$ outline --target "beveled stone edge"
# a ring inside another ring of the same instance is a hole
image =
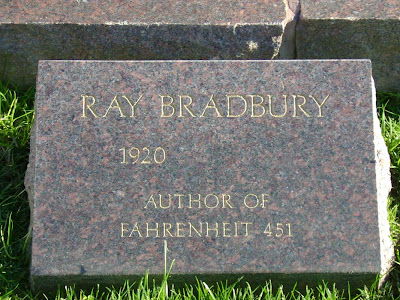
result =
[[[38,123],[36,116],[37,107],[36,103],[38,92],[37,90],[35,95],[34,110],[34,122],[31,128],[30,145],[30,150],[28,163],[24,178],[24,184],[26,193],[27,193],[30,211],[30,219],[28,232],[28,236],[30,240],[29,246],[30,250],[29,252],[30,256],[29,275],[29,279],[31,287],[33,287],[33,281],[31,269],[32,261],[32,248],[33,236],[34,214],[34,203],[35,195],[34,191],[36,174],[36,134]]]
[[[394,246],[391,237],[389,220],[388,219],[388,199],[389,193],[392,188],[390,170],[390,157],[381,130],[380,123],[377,114],[376,100],[377,102],[374,79],[371,77],[372,99],[374,136],[375,154],[376,183],[377,191],[378,218],[380,242],[380,251],[381,269],[380,273],[379,286],[382,286],[388,276],[394,260]]]
[[[32,237],[33,219],[33,210],[34,192],[35,170],[35,163],[36,153],[35,149],[36,131],[35,127],[37,122],[35,118],[32,128],[31,127],[30,148],[29,161],[27,167],[24,178],[24,182],[25,190],[27,194],[30,208],[30,223],[28,233],[30,237]]]

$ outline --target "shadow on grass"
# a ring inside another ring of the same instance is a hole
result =
[[[8,84],[0,84],[0,239],[0,295],[5,296],[9,295],[13,297],[29,295],[28,272],[29,263],[28,250],[29,241],[28,232],[30,214],[28,202],[24,187],[23,181],[28,161],[30,131],[33,120],[34,89],[19,92],[16,88],[10,88]]]

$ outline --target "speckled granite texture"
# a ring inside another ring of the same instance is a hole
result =
[[[37,62],[41,59],[91,59],[114,60],[143,59],[269,59],[278,55],[282,42],[282,36],[285,28],[293,19],[291,12],[297,9],[296,0],[290,0],[287,5],[283,0],[230,1],[195,0],[189,1],[183,0],[107,1],[89,1],[25,0],[19,1],[0,0],[0,69],[6,64],[6,74],[20,85],[25,86],[34,84],[37,71]],[[284,53],[289,55],[290,50]]]
[[[388,1],[366,0],[351,1],[341,0],[332,1],[326,0],[301,0],[301,14],[296,29],[296,42],[297,58],[301,59],[353,58],[368,58],[372,60],[374,77],[376,81],[377,90],[400,92],[400,1]]]
[[[374,76],[379,91],[400,91],[400,14],[400,1],[361,0],[357,1],[301,0],[212,1],[154,0],[117,2],[113,1],[72,0],[68,1],[44,0],[0,0],[0,69],[5,71],[4,79],[11,79],[21,87],[27,87],[34,84],[37,72],[37,61],[43,59],[151,60],[156,59],[292,59],[319,59],[366,58],[372,60]],[[301,9],[301,21],[297,22]]]
[[[388,223],[378,211],[378,195],[384,203],[390,186],[390,178],[379,176],[389,183],[376,185],[378,176],[388,173],[384,146],[379,141],[379,125],[373,121],[375,112],[370,60],[298,61],[284,61],[40,61],[36,99],[36,116],[31,143],[31,154],[26,183],[32,207],[32,251],[31,280],[34,290],[51,290],[59,284],[93,285],[97,283],[117,284],[128,278],[133,280],[148,271],[157,279],[164,271],[164,246],[167,241],[167,266],[175,259],[170,282],[193,282],[195,276],[210,282],[241,277],[256,284],[271,279],[277,283],[311,285],[322,279],[334,281],[345,288],[349,280],[353,289],[374,280],[388,264],[393,250],[387,233]],[[131,164],[137,150],[127,151],[135,146],[142,152],[137,163]],[[153,156],[159,146],[165,150],[165,162],[160,150]],[[175,110],[169,104],[173,98]]]

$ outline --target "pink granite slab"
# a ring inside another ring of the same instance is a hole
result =
[[[320,0],[301,0],[301,14],[296,29],[296,44],[297,58],[303,59],[352,58],[364,58],[372,60],[373,70],[373,75],[376,81],[377,90],[386,91],[400,92],[400,1],[396,0],[386,1],[370,0],[348,1],[342,0],[338,1]]]
[[[36,99],[36,115],[31,144],[31,156],[26,182],[32,208],[32,249],[31,282],[35,290],[53,290],[59,284],[76,284],[82,286],[117,284],[126,279],[135,280],[147,271],[157,279],[163,274],[166,260],[167,268],[174,260],[171,283],[193,282],[196,276],[209,282],[242,277],[254,284],[261,284],[270,279],[288,286],[298,281],[299,286],[314,285],[323,278],[346,288],[349,281],[353,289],[372,282],[387,266],[392,249],[389,238],[385,204],[390,182],[386,148],[377,142],[382,139],[376,117],[370,60],[284,61],[40,61]],[[138,162],[132,163],[137,152],[132,146],[141,151]]]
[[[277,56],[281,47],[283,35],[286,25],[294,19],[294,14],[286,14],[292,9],[281,0],[232,1],[228,0],[216,1],[180,0],[108,1],[76,0],[72,1],[42,0],[30,0],[16,1],[0,0],[0,68],[5,70],[4,78],[10,79],[22,87],[33,85],[36,77],[38,59],[91,59],[114,60],[161,59],[270,59]],[[290,0],[291,6],[296,11],[298,0]]]

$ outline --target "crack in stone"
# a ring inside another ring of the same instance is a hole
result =
[[[296,26],[300,15],[301,9],[301,4],[300,0],[283,0],[285,7],[286,13],[286,17],[284,21],[284,26],[282,38],[282,42],[279,51],[279,56],[278,54],[279,59],[296,59]]]

